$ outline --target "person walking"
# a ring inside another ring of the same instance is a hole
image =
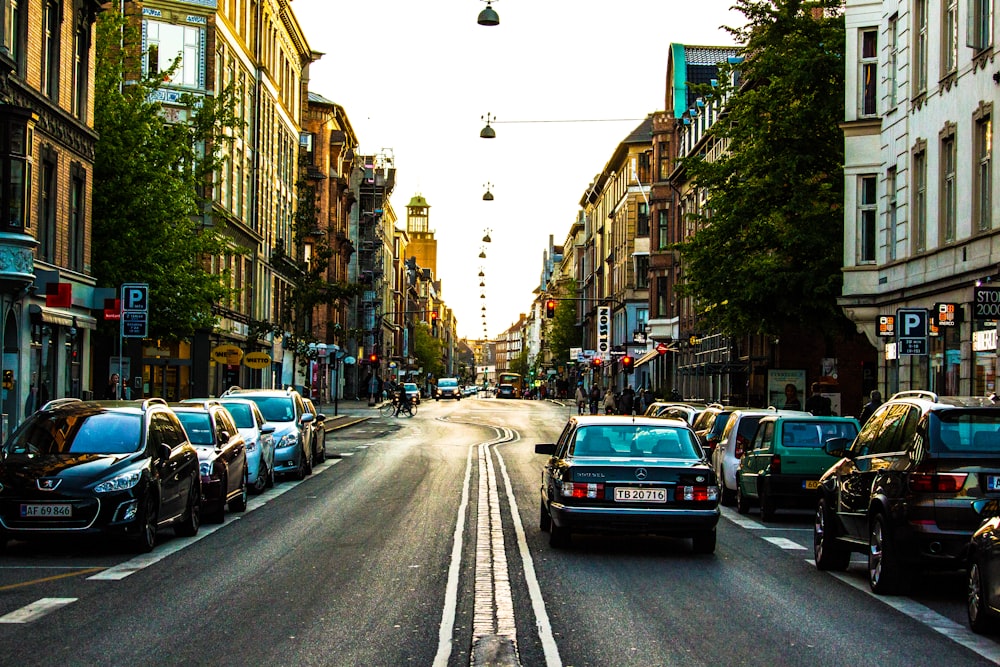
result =
[[[830,399],[820,393],[820,387],[819,383],[815,382],[811,385],[811,392],[805,403],[805,410],[816,416],[831,416],[832,412],[832,403]]]
[[[587,394],[584,389],[582,381],[578,383],[575,395],[578,411],[578,415],[583,415],[586,403],[587,403]]]
[[[880,392],[877,390],[873,390],[870,394],[870,400],[864,405],[859,418],[859,423],[863,426],[871,417],[877,408],[881,406],[883,402]]]
[[[616,414],[616,400],[615,395],[611,387],[608,387],[605,393],[603,404],[605,409],[605,415],[611,415]]]
[[[622,392],[620,399],[620,414],[629,415],[633,414],[635,405],[635,395],[633,390],[630,385],[626,385]]]
[[[589,407],[591,415],[597,415],[602,394],[600,387],[596,384],[592,384],[589,395]]]

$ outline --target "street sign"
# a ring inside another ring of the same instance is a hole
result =
[[[121,288],[121,337],[130,337],[147,338],[148,332],[149,284],[141,283],[124,283]]]
[[[1000,320],[1000,285],[991,283],[987,284],[977,285],[974,288],[973,321],[991,321]]]
[[[895,327],[895,315],[885,315],[879,316],[878,327],[878,337],[887,337],[894,338],[896,334]]]
[[[656,345],[655,349],[657,353],[661,355],[666,353],[668,350],[668,346],[665,344],[661,342]]]
[[[929,313],[926,308],[911,308],[909,309],[898,309],[896,315],[897,329],[898,355],[928,355]]]

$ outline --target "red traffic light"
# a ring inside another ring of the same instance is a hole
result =
[[[437,320],[438,318],[438,312],[436,311],[431,311],[430,316],[432,320]]]
[[[601,357],[597,357],[592,360],[593,367],[601,367],[602,363],[603,363]]]
[[[375,353],[373,353],[369,355],[369,362],[373,364],[379,363],[378,362],[378,355]]]
[[[634,363],[633,357],[629,356],[624,356],[621,361],[624,369],[629,370],[633,367],[633,361]]]
[[[550,318],[554,317],[555,313],[556,303],[554,299],[550,299],[546,301],[546,317]]]

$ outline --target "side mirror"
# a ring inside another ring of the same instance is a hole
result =
[[[264,434],[271,434],[275,431],[275,427],[272,425],[264,425],[261,429],[261,433]]]
[[[309,423],[313,421],[315,417],[312,413],[304,413],[299,421],[303,424]]]
[[[165,461],[170,459],[172,452],[172,450],[170,446],[166,444],[160,444],[157,449],[160,459]]]
[[[831,456],[839,458],[844,457],[853,458],[853,453],[850,449],[853,440],[841,437],[831,438],[825,441],[823,447],[824,452]]]
[[[554,456],[555,452],[556,445],[553,443],[547,443],[543,444],[535,444],[535,454],[542,454],[552,456]]]

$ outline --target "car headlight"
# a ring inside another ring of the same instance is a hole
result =
[[[297,444],[298,439],[298,435],[293,432],[282,436],[278,442],[277,447],[288,447]]]
[[[142,471],[138,470],[119,475],[111,479],[97,485],[93,490],[97,493],[103,493],[126,490],[132,488],[137,485],[142,476]]]
[[[200,475],[204,477],[212,475],[213,471],[213,463],[206,461],[200,463]]]

